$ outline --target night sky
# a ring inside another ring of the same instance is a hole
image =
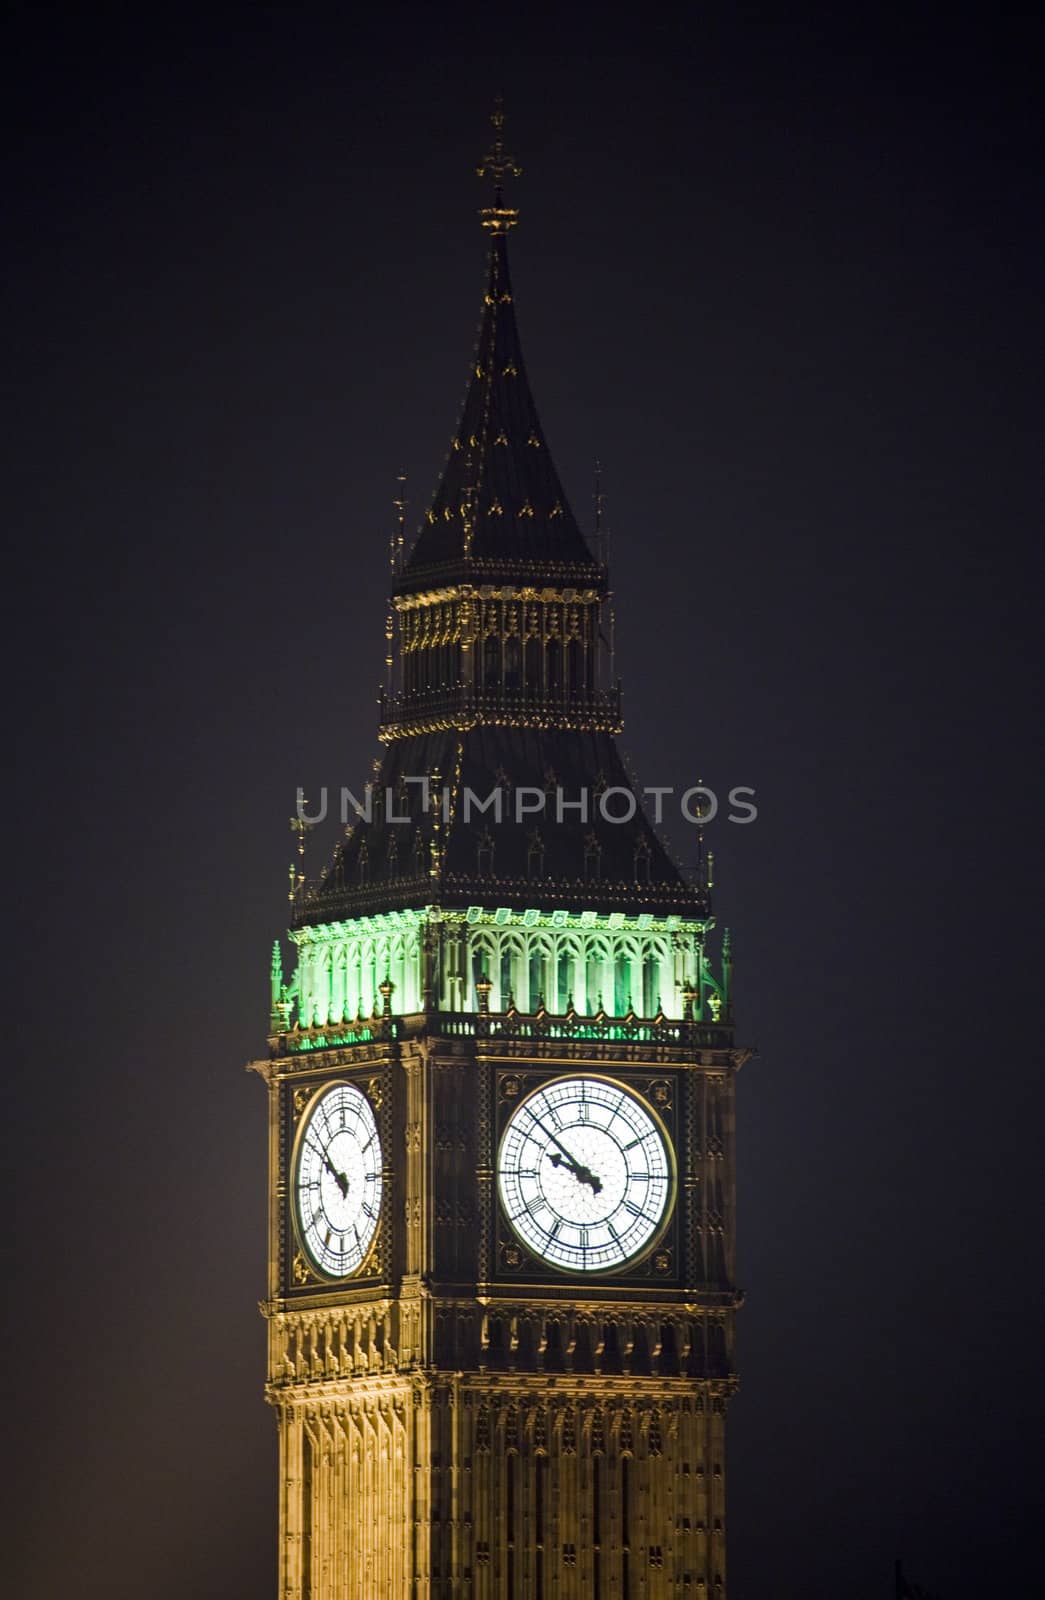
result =
[[[511,255],[522,337],[543,423],[578,517],[590,527],[592,461],[603,460],[629,752],[643,783],[755,787],[758,823],[713,826],[718,921],[734,930],[739,1040],[760,1050],[740,1075],[740,1393],[730,1420],[730,1600],[888,1596],[894,1557],[943,1600],[1018,1592],[1040,1564],[1042,1323],[1038,731],[1042,410],[1041,32],[1019,14],[912,10],[902,24],[826,10],[783,21],[722,7],[634,15],[632,29],[560,13],[386,8],[377,20],[305,5],[68,16],[54,8],[9,11],[5,32],[6,557],[10,908],[4,1149],[10,1186],[6,1418],[11,1595],[268,1600],[276,1584],[276,1428],[264,1401],[266,1097],[242,1066],[265,1050],[270,946],[284,928],[294,789],[365,782],[374,753],[394,475],[408,470],[411,526],[423,513],[459,411],[480,305],[486,248],[476,217],[491,98],[502,90],[522,175]]]

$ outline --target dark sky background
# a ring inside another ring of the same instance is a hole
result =
[[[394,474],[409,469],[412,523],[424,510],[456,418],[479,312],[484,260],[475,169],[499,88],[523,171],[512,265],[529,372],[561,474],[588,524],[593,457],[604,461],[629,750],[644,783],[755,787],[758,824],[714,828],[719,919],[734,929],[740,1037],[761,1051],[740,1077],[741,1377],[730,1430],[732,1600],[887,1596],[894,1557],[945,1600],[1021,1591],[1040,1565],[1042,1321],[1038,742],[1042,396],[1041,32],[1019,13],[913,10],[900,22],[840,8],[779,18],[722,7],[634,12],[629,26],[568,13],[386,8],[378,19],[307,6],[72,14],[15,8],[5,24],[6,557],[11,895],[4,1149],[12,1185],[6,1374],[12,1595],[257,1600],[275,1594],[276,1428],[264,1403],[265,1115],[263,1087],[241,1069],[264,1049],[270,943],[284,929],[294,787],[363,782],[373,755]]]

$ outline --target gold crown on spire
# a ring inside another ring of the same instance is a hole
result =
[[[505,233],[518,222],[518,210],[503,205],[503,187],[505,176],[520,177],[522,170],[515,158],[504,150],[503,131],[505,121],[502,98],[498,96],[495,101],[495,108],[490,120],[494,130],[493,144],[476,170],[479,178],[492,177],[494,181],[494,202],[492,206],[481,208],[480,215],[483,228],[494,234]]]

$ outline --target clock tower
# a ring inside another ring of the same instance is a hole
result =
[[[394,540],[380,767],[323,876],[294,886],[292,973],[273,955],[270,1055],[257,1065],[269,1093],[268,1395],[279,1424],[279,1594],[286,1600],[642,1600],[725,1595],[725,1424],[734,1371],[734,1078],[746,1054],[733,1047],[728,941],[714,955],[709,881],[702,861],[687,875],[648,822],[615,741],[622,715],[606,641],[613,631],[604,551],[580,532],[552,462],[522,362],[507,245],[516,218],[503,187],[518,170],[503,148],[501,112],[482,173],[493,180],[492,202],[480,213],[490,249],[479,334],[462,414],[441,479],[413,545]]]

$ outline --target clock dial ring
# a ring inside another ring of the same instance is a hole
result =
[[[299,1242],[312,1267],[325,1278],[342,1279],[356,1274],[364,1264],[380,1220],[382,1193],[382,1148],[372,1106],[360,1089],[347,1081],[324,1084],[303,1112],[296,1141],[293,1165],[293,1217]]]
[[[544,1082],[515,1107],[500,1140],[497,1164],[498,1193],[503,1213],[514,1234],[532,1254],[558,1270],[586,1275],[618,1271],[652,1248],[662,1236],[672,1214],[675,1188],[671,1141],[653,1110],[627,1085],[596,1075],[576,1074]]]

